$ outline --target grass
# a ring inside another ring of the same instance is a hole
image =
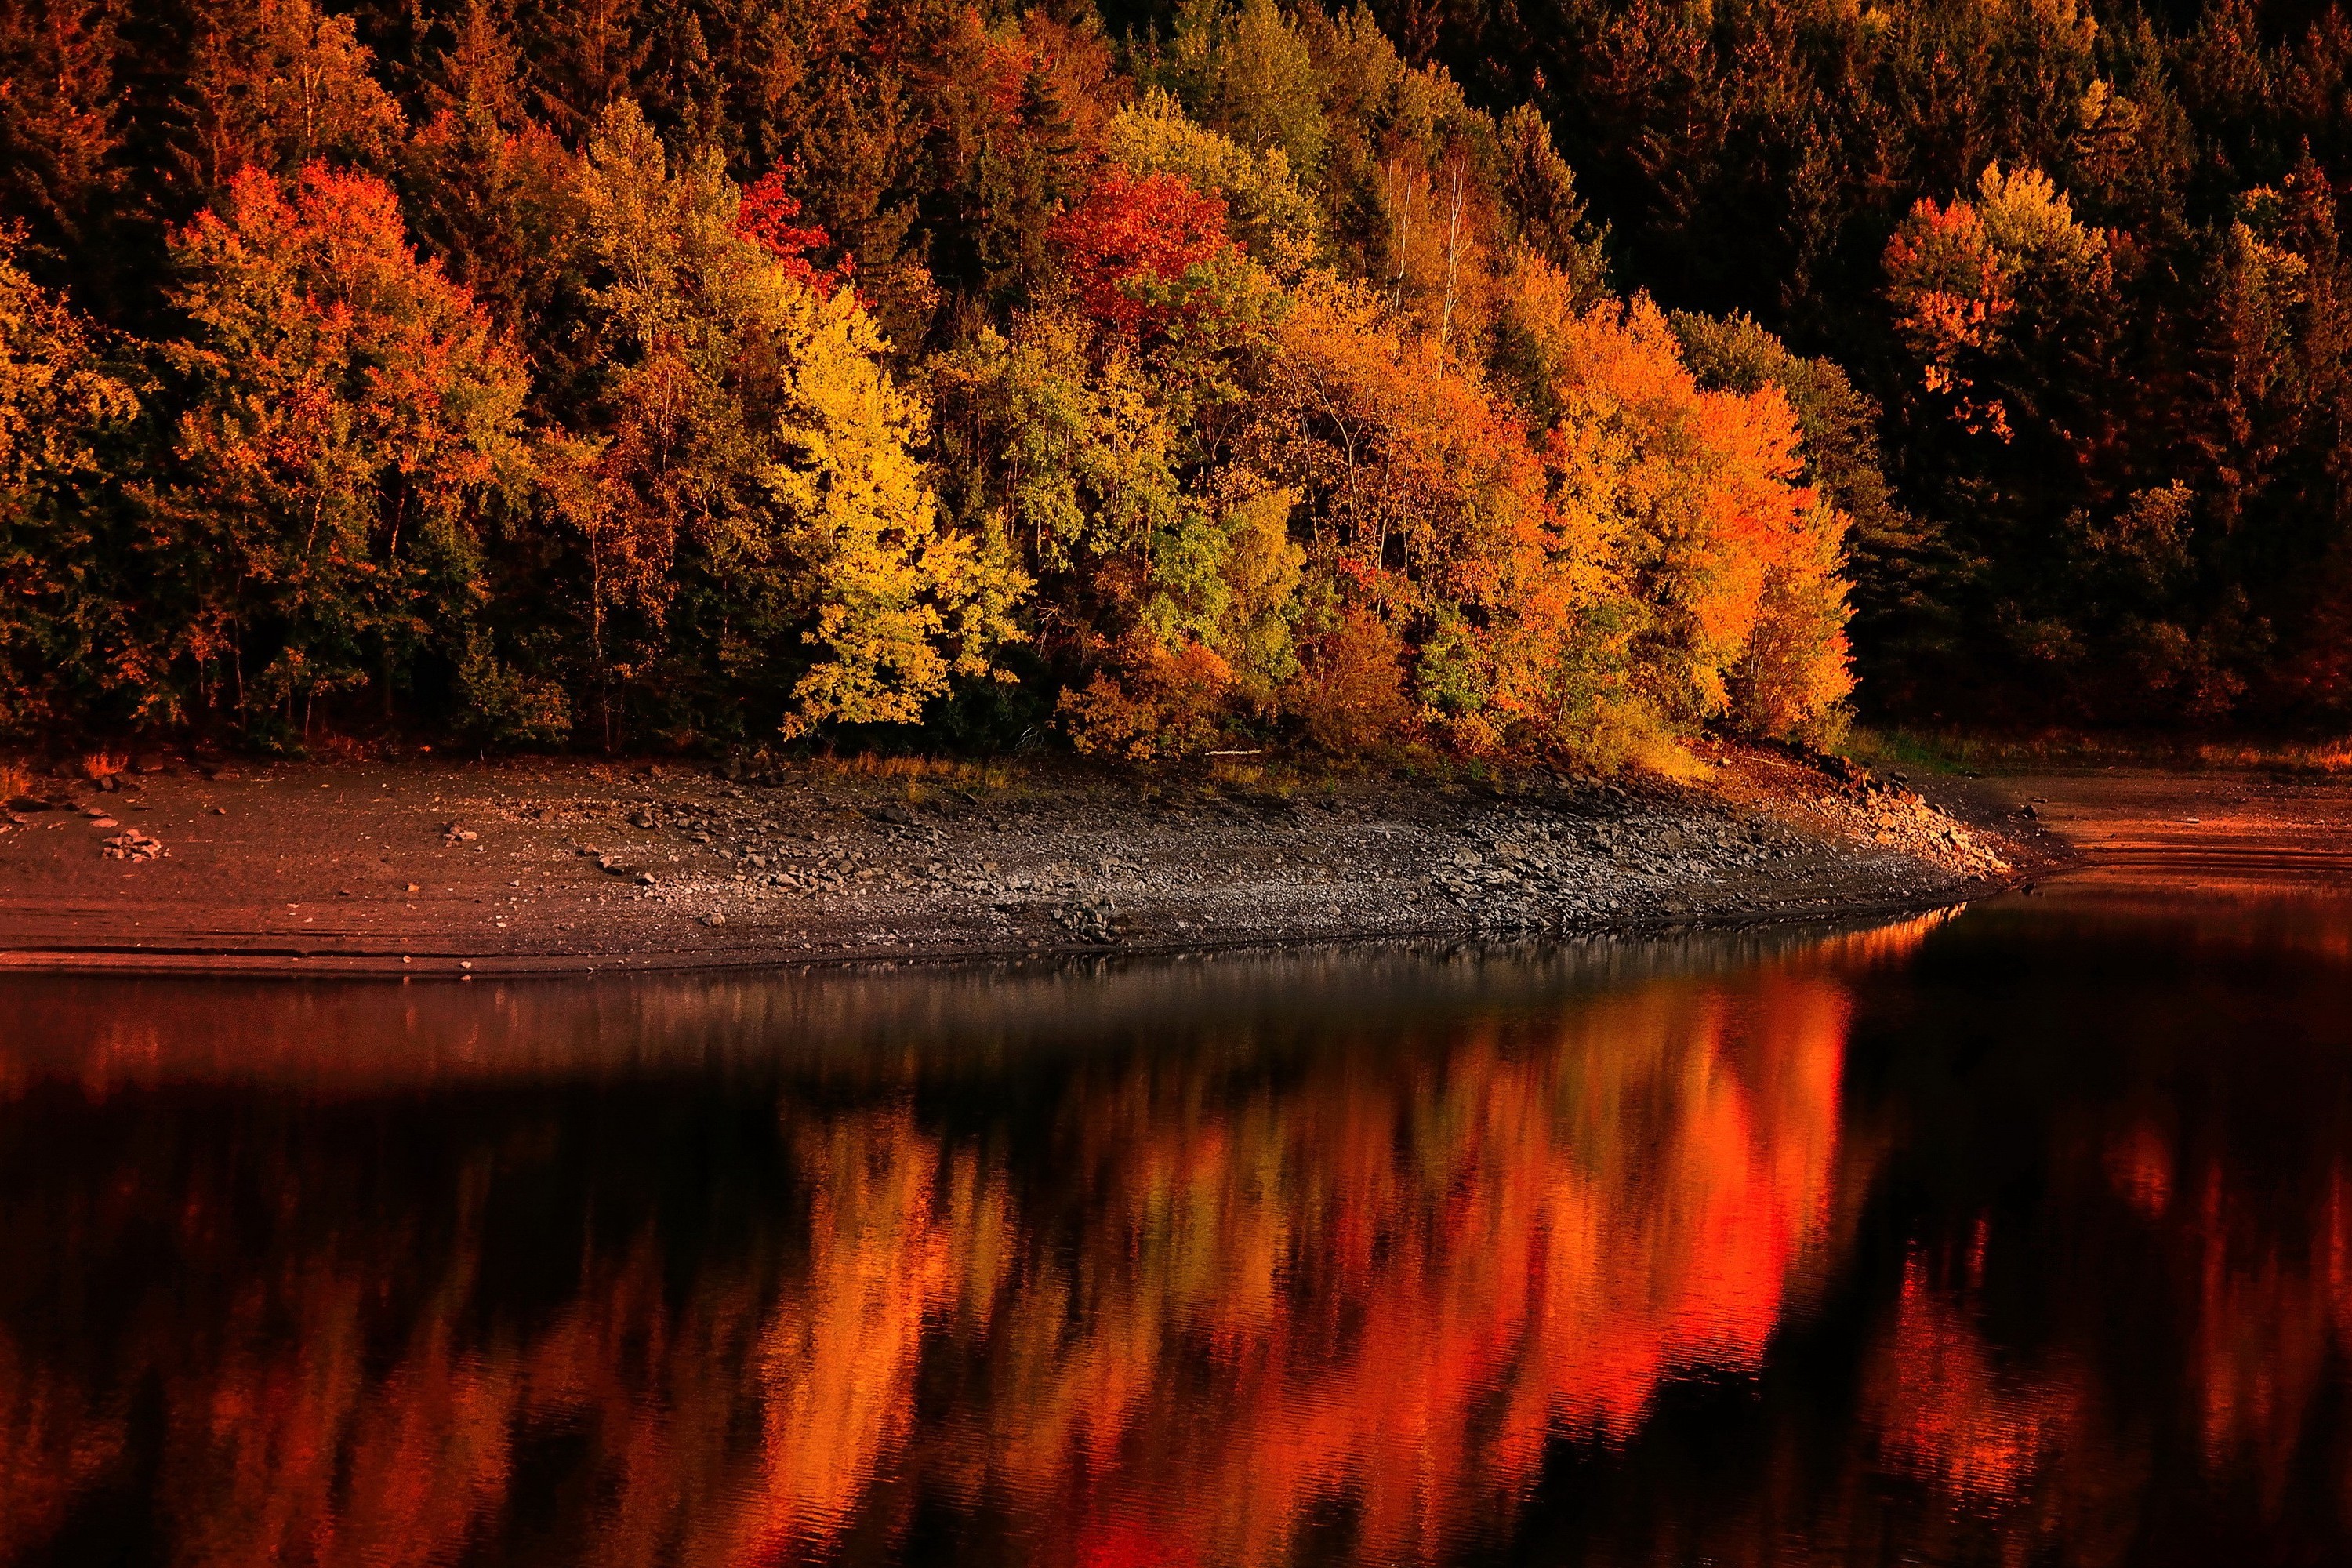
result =
[[[1937,734],[1898,728],[1883,730],[1857,725],[1850,730],[1840,751],[1853,760],[1882,772],[1906,771],[1944,773],[1978,772],[1987,765],[1987,743],[1979,738],[1954,734]]]
[[[2207,742],[2197,748],[2197,759],[2203,765],[2220,767],[2250,767],[2300,773],[2334,774],[2352,771],[2352,738],[2323,742],[2278,743],[2263,746]]]
[[[2120,766],[2137,767],[2241,769],[2324,774],[2352,772],[2352,739],[2291,741],[2237,738],[2223,740],[2152,733],[2054,731],[2004,734],[1856,726],[1848,735],[1843,754],[1879,771],[1966,774]]]

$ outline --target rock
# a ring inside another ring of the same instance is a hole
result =
[[[727,916],[721,911],[712,911],[698,918],[704,926],[713,927],[723,926],[727,921]]]
[[[1116,939],[1120,930],[1112,922],[1116,906],[1108,898],[1092,901],[1067,905],[1055,914],[1055,919],[1085,941],[1107,943]]]
[[[143,862],[163,858],[169,853],[161,841],[135,828],[131,828],[105,841],[104,854],[107,858]]]

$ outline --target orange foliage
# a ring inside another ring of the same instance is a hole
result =
[[[1637,600],[1656,608],[1641,638],[1643,682],[1671,715],[1702,718],[1728,712],[1757,729],[1784,734],[1849,693],[1841,552],[1846,521],[1801,484],[1801,437],[1794,413],[1777,385],[1747,394],[1702,390],[1683,363],[1669,324],[1647,297],[1535,322],[1559,415],[1549,432],[1545,457],[1565,492],[1623,521],[1625,563]],[[1734,689],[1735,671],[1753,656],[1744,689]]]
[[[1361,605],[1341,607],[1328,630],[1301,647],[1301,671],[1285,694],[1286,706],[1302,721],[1308,739],[1325,751],[1339,755],[1371,755],[1410,742],[1419,730],[1417,711],[1404,692],[1402,662],[1406,653],[1404,642],[1387,623]]]
[[[1953,400],[1956,417],[1970,434],[1988,434],[2006,442],[2012,435],[2004,401],[1977,392],[1962,357],[1990,352],[2015,308],[2011,285],[1974,205],[1961,199],[1946,205],[1921,197],[1905,225],[1890,238],[1883,259],[1897,326],[1919,353],[1925,389]]]
[[[178,577],[195,599],[183,649],[201,664],[240,656],[247,697],[283,703],[286,722],[306,722],[313,697],[359,681],[436,636],[448,638],[479,604],[478,563],[490,496],[518,480],[527,466],[520,431],[526,372],[472,298],[408,245],[395,193],[379,178],[311,163],[290,183],[254,169],[235,175],[220,203],[170,237],[180,281],[173,300],[192,331],[165,350],[185,389],[173,442],[180,472],[157,492],[158,517],[188,526],[203,545],[184,558]]]
[[[1195,752],[1212,744],[1233,679],[1231,665],[1215,652],[1197,643],[1181,640],[1171,648],[1140,629],[1123,641],[1110,668],[1098,672],[1084,689],[1065,692],[1058,706],[1074,745],[1080,751],[1137,763]]]
[[[1555,507],[1517,414],[1427,341],[1405,342],[1371,289],[1326,279],[1302,288],[1280,331],[1271,384],[1254,439],[1256,460],[1308,493],[1319,515],[1315,557],[1343,603],[1379,616],[1391,630],[1414,620],[1437,626],[1416,650],[1418,696],[1453,740],[1476,751],[1548,736],[1583,707],[1595,611],[1608,588],[1608,545],[1587,513]],[[1376,642],[1345,660],[1369,670],[1384,656]],[[1344,638],[1370,633],[1370,621],[1341,619],[1334,634]],[[1310,682],[1298,694],[1306,710],[1326,694]]]

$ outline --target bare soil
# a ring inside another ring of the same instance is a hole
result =
[[[1249,766],[1202,764],[1189,775],[1140,780],[1055,765],[911,778],[819,767],[737,781],[686,766],[545,761],[197,766],[152,759],[105,781],[37,777],[0,819],[0,967],[440,974],[999,956],[1077,950],[1170,950],[1315,941],[1636,930],[1888,911],[1958,902],[2058,864],[2070,851],[1998,787],[1829,773],[1774,751],[1718,748],[1696,784],[1578,781],[1548,774],[1468,784],[1365,773],[1282,783]]]
[[[2242,767],[2185,768],[2116,765],[2020,773],[2002,777],[1998,786],[2018,812],[2063,842],[2075,869],[2069,880],[2093,886],[2238,887],[2252,882],[2332,883],[2352,881],[2352,782],[2339,775]]]

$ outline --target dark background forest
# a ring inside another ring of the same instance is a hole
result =
[[[1138,762],[1240,740],[1362,755],[1412,745],[1610,764],[1700,729],[1823,742],[1851,716],[1957,723],[2341,729],[2352,706],[2352,344],[2337,200],[2352,170],[2352,23],[2334,5],[1596,0],[1316,5],[599,0],[0,0],[0,729],[19,736],[204,732],[287,749],[334,735],[451,735],[486,745],[694,748],[882,742],[991,748],[1044,736]]]

